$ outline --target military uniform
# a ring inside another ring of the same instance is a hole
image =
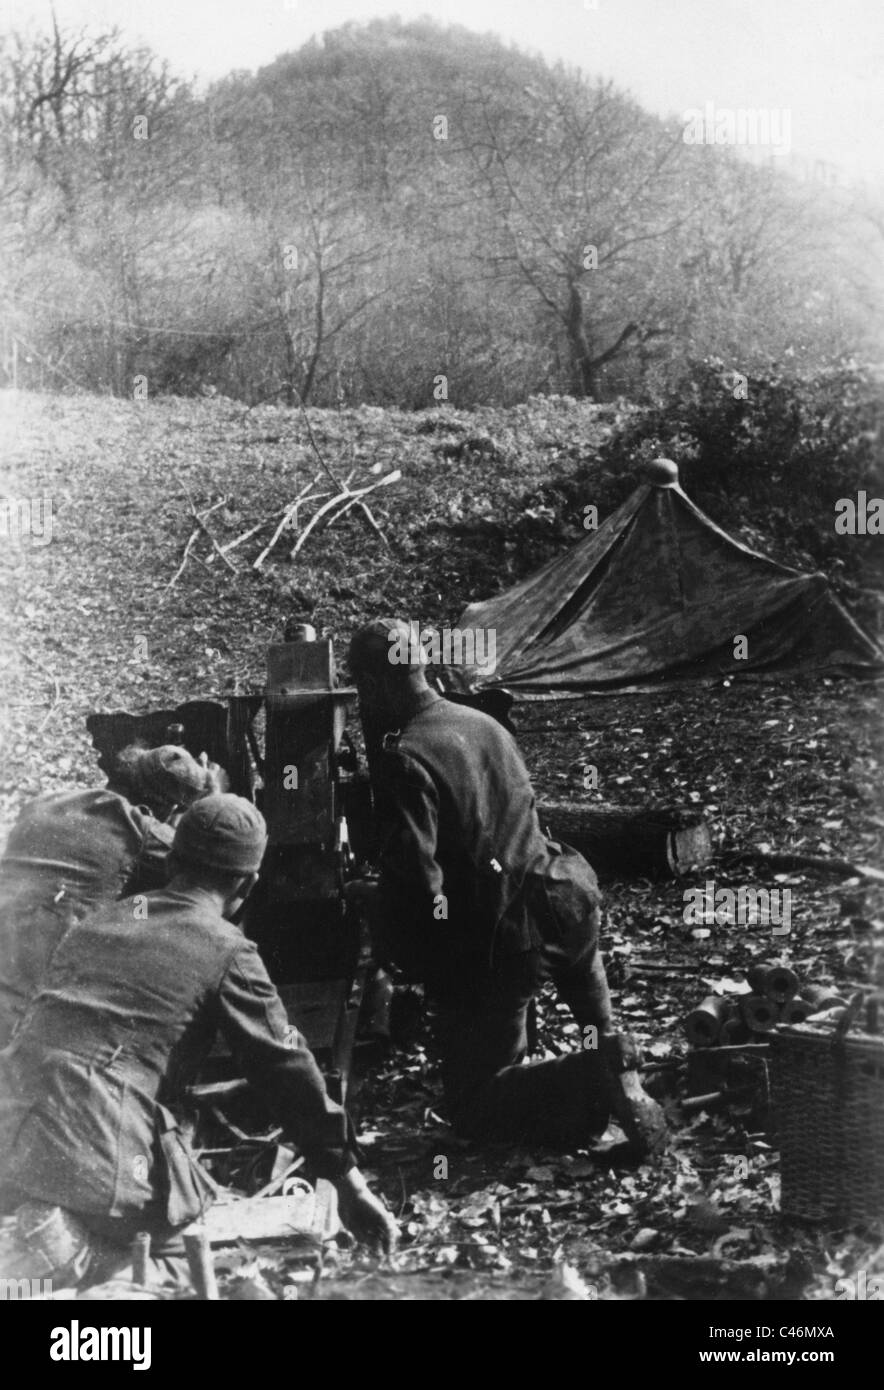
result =
[[[512,737],[490,716],[444,700],[430,689],[418,695],[404,728],[386,739],[382,780],[392,820],[382,859],[377,918],[389,955],[409,973],[424,980],[436,1005],[446,1098],[458,1129],[477,1136],[563,1142],[586,1140],[589,1130],[604,1129],[609,1109],[593,1082],[593,1059],[586,1049],[553,1061],[520,1067],[527,1050],[526,1022],[529,1004],[545,979],[552,979],[581,1026],[592,1024],[603,1034],[612,1028],[610,997],[598,946],[600,894],[593,870],[576,852],[547,840],[541,831],[528,772]]]
[[[26,804],[11,832],[0,865],[0,1048],[7,1044],[20,1017],[42,982],[48,964],[66,928],[100,905],[132,893],[155,888],[165,881],[166,863],[173,836],[172,829],[113,791],[99,789],[44,795]]]
[[[210,1200],[210,1186],[175,1122],[172,1106],[195,1075],[220,1030],[246,1075],[320,1176],[336,1179],[353,1166],[345,1112],[328,1097],[322,1075],[304,1040],[291,1030],[283,1007],[254,944],[221,916],[205,894],[197,888],[184,892],[159,890],[146,895],[146,916],[136,915],[131,903],[118,903],[71,927],[59,945],[43,988],[12,1045],[0,1057],[0,1180],[7,1188],[7,1206],[30,1200],[63,1207],[104,1238],[125,1244],[136,1230],[148,1229],[160,1238],[197,1217]]]

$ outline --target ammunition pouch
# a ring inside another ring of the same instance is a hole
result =
[[[577,959],[598,943],[599,907],[601,898],[595,873],[583,856],[569,846],[548,840],[549,859],[541,868],[532,871],[526,876],[524,894],[531,917],[535,946],[547,960],[555,958],[563,962]]]
[[[186,1225],[201,1216],[214,1199],[214,1188],[198,1162],[171,1111],[158,1104],[156,1122],[156,1152],[157,1196],[160,1209],[171,1227],[176,1228]]]

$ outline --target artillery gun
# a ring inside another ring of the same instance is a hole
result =
[[[325,1074],[330,1095],[345,1104],[351,1087],[357,1028],[371,966],[371,945],[363,908],[345,895],[346,884],[376,852],[370,783],[345,728],[356,698],[355,690],[338,686],[331,638],[317,639],[312,627],[300,626],[286,630],[286,640],[268,647],[266,685],[263,694],[233,695],[224,700],[197,700],[139,715],[122,712],[92,714],[86,721],[102,770],[110,777],[118,754],[125,746],[178,742],[196,757],[204,753],[228,772],[231,791],[259,805],[268,824],[268,846],[257,887],[243,908],[239,924],[257,944],[285,1006],[289,1020],[306,1038]],[[223,1043],[216,1044],[190,1097],[199,1115],[194,1142],[223,1181],[233,1180],[244,1149],[266,1148],[268,1123]]]

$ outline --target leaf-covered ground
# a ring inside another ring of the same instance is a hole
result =
[[[294,564],[285,559],[295,535],[286,532],[261,570],[251,568],[286,506],[320,469],[298,413],[266,407],[248,412],[226,400],[144,402],[6,395],[0,404],[6,497],[53,497],[52,542],[7,544],[3,550],[4,726],[0,819],[5,832],[22,800],[40,790],[93,783],[99,778],[83,724],[90,709],[141,708],[262,686],[264,648],[290,616],[311,622],[341,640],[365,617],[391,610],[422,621],[454,620],[466,602],[505,584],[578,532],[580,520],[551,516],[543,489],[591,465],[609,423],[604,411],[566,401],[535,400],[513,410],[409,415],[372,409],[309,413],[317,441],[333,470],[363,484],[399,467],[403,480],[371,498],[388,547],[355,514],[310,537]],[[752,1074],[731,1108],[683,1109],[684,1098],[718,1089],[714,1078],[686,1065],[680,1019],[705,993],[739,987],[747,964],[785,954],[805,978],[842,987],[882,979],[883,894],[860,881],[796,872],[761,881],[746,869],[729,875],[718,865],[715,886],[790,887],[793,925],[784,947],[763,924],[692,930],[683,920],[685,884],[609,883],[604,944],[620,1015],[646,1047],[649,1083],[666,1103],[673,1123],[673,1146],[659,1166],[607,1170],[586,1154],[482,1150],[454,1139],[444,1120],[431,1045],[389,1058],[362,1088],[361,1121],[367,1169],[402,1220],[404,1241],[396,1270],[379,1270],[351,1251],[330,1252],[314,1297],[484,1299],[567,1296],[563,1259],[597,1298],[833,1298],[837,1278],[884,1272],[879,1232],[824,1231],[782,1221],[777,1214],[778,1160]],[[844,856],[864,864],[881,863],[881,704],[876,687],[818,680],[525,706],[517,714],[521,740],[540,793],[630,805],[681,803],[706,811],[721,850],[750,845]],[[177,582],[170,586],[193,528],[190,506],[201,512],[223,499],[206,521],[220,546],[264,522],[266,527],[228,554],[233,574],[200,535]],[[543,999],[539,1032],[541,1052],[577,1045],[574,1027],[551,999]],[[256,1253],[266,1281],[278,1292],[292,1276],[292,1262],[268,1247]],[[586,763],[599,768],[598,792],[582,789]],[[232,1259],[238,1274],[255,1265],[255,1251]]]

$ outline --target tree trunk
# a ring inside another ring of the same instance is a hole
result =
[[[324,314],[325,277],[320,263],[317,272],[318,276],[315,309],[315,320],[314,341],[301,392],[302,403],[306,405],[311,395],[317,370],[324,346],[325,321]]]
[[[572,281],[569,291],[569,298],[566,323],[572,362],[572,369],[575,395],[592,400],[595,388],[595,374],[592,356],[586,335],[583,300],[577,283]]]
[[[591,400],[595,398],[600,369],[623,352],[630,341],[639,331],[638,324],[629,322],[613,342],[600,352],[593,354],[587,332],[584,306],[578,283],[574,281],[570,284],[568,306],[566,316],[566,327],[571,355],[575,395]]]
[[[601,877],[680,877],[693,869],[706,867],[712,858],[712,840],[708,825],[696,812],[676,808],[646,809],[576,805],[571,802],[539,802],[537,807],[541,824],[554,839],[561,839],[581,852]]]
[[[295,341],[288,320],[284,316],[283,331],[286,364],[285,391],[286,405],[292,409],[296,403],[296,380],[298,368],[298,360]]]

